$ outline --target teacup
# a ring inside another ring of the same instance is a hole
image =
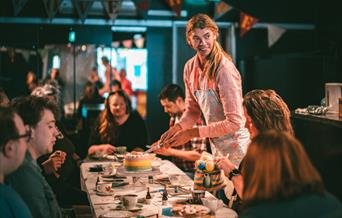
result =
[[[218,199],[216,199],[210,198],[212,199],[201,198],[203,205],[207,207],[213,212],[215,213],[215,211],[222,207],[223,207],[223,201]]]
[[[124,195],[123,198],[123,204],[125,207],[125,208],[129,210],[135,207],[137,203],[138,197],[138,195],[134,194],[126,194],[128,195]]]
[[[192,193],[193,203],[200,204],[201,202],[201,198],[204,198],[205,196],[205,191],[203,190],[193,190]]]
[[[99,192],[105,193],[109,193],[112,192],[112,184],[110,183],[103,183],[98,185],[97,184],[96,190]]]
[[[116,147],[116,153],[121,154],[125,154],[127,151],[127,147],[125,146],[120,146]]]

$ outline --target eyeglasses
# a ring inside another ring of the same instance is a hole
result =
[[[15,136],[10,138],[10,139],[14,140],[22,138],[26,138],[26,142],[29,142],[31,139],[31,128],[28,128],[24,134]]]

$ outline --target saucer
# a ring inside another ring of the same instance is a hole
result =
[[[143,205],[141,204],[135,204],[137,205],[133,208],[129,209],[126,209],[131,212],[135,212],[139,211],[143,209]]]
[[[113,191],[107,192],[96,191],[96,194],[100,196],[110,196],[114,195],[114,191],[112,188]]]

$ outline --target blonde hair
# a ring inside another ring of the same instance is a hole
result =
[[[204,14],[198,14],[194,16],[188,21],[186,28],[186,36],[187,42],[191,45],[189,40],[190,34],[194,29],[200,29],[209,28],[214,34],[218,36],[219,34],[219,30],[217,25],[216,24],[208,15]],[[231,60],[231,57],[224,51],[219,43],[215,40],[212,50],[207,57],[208,62],[207,63],[204,68],[205,76],[206,74],[207,79],[211,79],[215,77],[215,73],[217,70],[222,59],[222,54],[230,60]]]
[[[301,143],[290,133],[272,130],[261,133],[255,137],[250,145],[242,163],[242,172],[244,184],[243,194],[244,202],[247,205],[256,203],[261,201],[278,200],[284,200],[305,193],[323,193],[324,189],[321,177],[310,161]]]
[[[293,134],[293,129],[291,124],[290,115],[290,111],[287,105],[279,95],[273,90],[260,90],[256,89],[249,92],[244,96],[243,105],[246,109],[248,114],[251,118],[253,124],[257,129],[260,132],[273,129],[281,131],[286,131]]]

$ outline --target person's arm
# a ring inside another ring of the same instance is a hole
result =
[[[230,158],[221,157],[221,158],[216,160],[216,163],[219,168],[224,171],[225,176],[227,176],[228,178],[229,173],[233,170],[238,168],[228,159]],[[243,179],[242,175],[236,175],[231,178],[231,180],[237,193],[242,200],[243,186]]]
[[[194,161],[198,160],[200,157],[200,153],[194,150],[190,151],[179,150],[171,148],[161,148],[156,151],[157,154],[165,156],[172,156],[183,160]]]
[[[113,146],[109,144],[100,144],[98,145],[92,145],[88,150],[88,155],[90,156],[98,152],[106,154],[111,154],[115,152],[116,150],[117,149]]]
[[[212,123],[210,125],[199,127],[199,137],[208,137],[210,138],[223,136],[232,133],[236,131],[240,128],[244,126],[245,120],[243,113],[243,108],[242,104],[243,100],[242,94],[241,79],[240,74],[236,68],[233,63],[226,59],[225,58],[219,68],[217,74],[215,82],[217,86],[218,96],[222,105],[225,118],[224,120],[218,122]]]

